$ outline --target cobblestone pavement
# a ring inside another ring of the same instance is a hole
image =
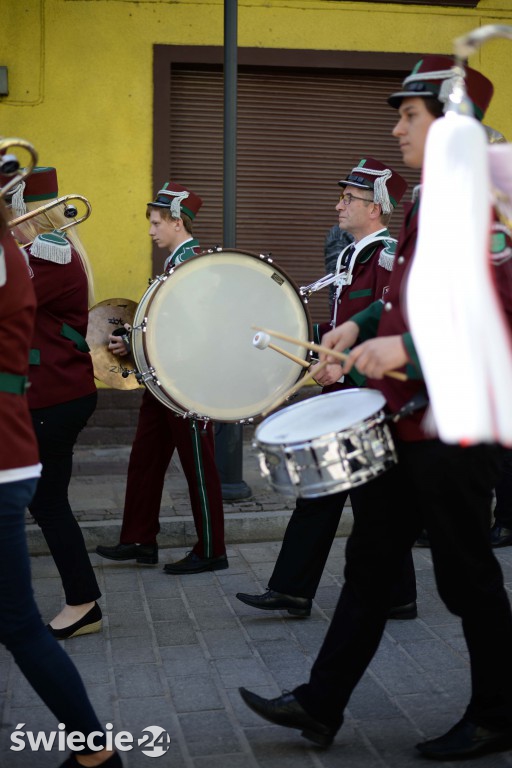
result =
[[[414,751],[416,741],[442,733],[460,717],[467,702],[469,685],[467,655],[458,620],[447,612],[436,595],[429,549],[414,549],[419,591],[419,619],[389,622],[381,647],[350,702],[346,722],[329,750],[320,750],[301,738],[298,732],[271,725],[249,712],[238,695],[239,685],[271,697],[306,680],[336,602],[342,580],[345,538],[336,538],[310,619],[294,619],[287,614],[256,612],[235,599],[236,591],[263,591],[279,550],[279,542],[252,542],[229,545],[229,570],[181,577],[164,575],[161,565],[180,556],[185,549],[163,550],[157,567],[140,567],[92,558],[103,595],[100,601],[104,614],[103,632],[65,641],[65,648],[76,662],[102,723],[112,723],[114,735],[125,729],[138,739],[144,728],[154,724],[166,730],[172,739],[168,751],[156,759],[145,755],[137,744],[123,755],[126,768],[147,768],[154,765],[171,768],[396,768],[426,764]],[[26,731],[55,731],[57,723],[21,676],[6,650],[0,649],[0,765],[9,768],[53,768],[64,760],[64,752],[11,751],[11,733],[20,722]],[[62,589],[52,560],[47,556],[32,557],[35,593],[45,622],[51,619],[62,604]],[[512,752],[468,762],[486,768],[512,767]],[[508,587],[512,590],[512,548],[498,551]]]

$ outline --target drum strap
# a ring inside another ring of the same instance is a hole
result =
[[[428,395],[426,390],[421,390],[408,401],[405,405],[401,407],[399,411],[393,414],[386,416],[385,421],[391,421],[395,423],[401,419],[408,416],[417,411],[427,407],[429,403]]]
[[[389,242],[391,238],[386,228],[362,239],[356,244],[351,243],[342,250],[338,258],[336,269],[336,274],[338,282],[334,299],[334,310],[331,322],[332,329],[336,327],[337,322],[338,302],[343,288],[347,285],[351,285],[352,281],[352,274],[360,254],[371,246],[373,247],[364,260],[366,261],[372,256],[380,242]]]
[[[0,391],[11,394],[24,395],[29,385],[27,377],[21,375],[4,372],[0,372]]]
[[[90,350],[85,338],[77,331],[70,326],[63,322],[61,329],[61,335],[66,338],[74,342],[78,350],[82,352],[89,352]]]

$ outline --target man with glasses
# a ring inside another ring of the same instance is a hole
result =
[[[407,188],[407,182],[395,171],[374,158],[363,158],[345,179],[338,182],[343,191],[336,206],[340,228],[353,236],[354,242],[345,247],[338,256],[336,267],[336,289],[331,321],[314,326],[315,341],[320,341],[322,335],[385,296],[393,263],[396,240],[391,238],[387,226],[392,213],[399,203]],[[316,593],[349,491],[344,491],[318,498],[298,499],[286,530],[282,546],[266,591],[262,594],[237,593],[237,598],[246,604],[259,609],[287,611],[293,616],[308,617],[311,613],[312,601]],[[416,618],[416,582],[411,553],[404,561],[403,573],[396,586],[390,618],[411,619]],[[316,381],[323,386],[322,393],[361,386],[365,379],[354,370],[350,376],[341,377],[341,366],[329,366],[317,374]]]

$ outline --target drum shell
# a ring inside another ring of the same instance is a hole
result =
[[[272,419],[279,417],[279,413],[266,419],[256,430],[254,446],[259,452],[260,471],[275,491],[300,498],[314,498],[349,490],[365,483],[396,465],[397,458],[391,433],[383,411],[381,410],[343,430],[327,432],[311,439],[294,442],[272,443],[260,439],[261,427]],[[318,396],[321,398],[334,398],[345,393],[340,392]],[[306,405],[302,403],[283,410],[290,410]]]

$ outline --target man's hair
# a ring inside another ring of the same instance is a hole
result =
[[[438,118],[444,116],[444,109],[445,105],[440,101],[436,98],[424,98],[423,100],[425,104],[427,110],[433,117]]]
[[[385,214],[381,212],[381,214],[380,219],[382,224],[386,227],[388,226],[389,222],[391,219],[393,212],[393,210],[391,213]]]
[[[381,209],[380,220],[383,225],[387,227],[392,215],[393,211],[387,214],[383,213],[381,204],[376,202],[373,197],[371,198],[365,198],[366,201],[371,202],[372,202],[377,205],[380,205]],[[370,191],[372,190],[367,190]]]
[[[167,221],[174,220],[178,220],[173,217],[171,213],[170,208],[148,205],[146,211],[146,217],[148,220],[152,211],[158,211],[162,219]],[[193,230],[192,221],[188,215],[183,212],[180,217],[183,222],[185,228],[187,232],[191,235],[193,234]]]

